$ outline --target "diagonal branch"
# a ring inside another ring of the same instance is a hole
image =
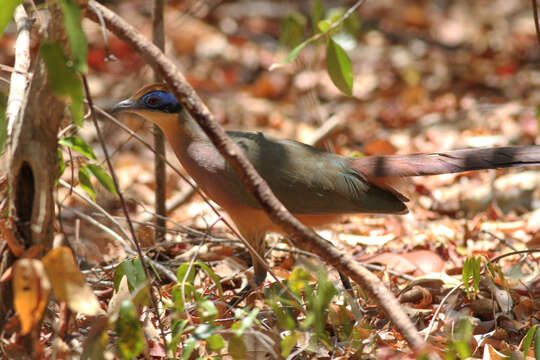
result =
[[[87,16],[97,22],[96,11],[100,11],[109,30],[136,50],[154,70],[158,72],[170,87],[174,95],[199,124],[226,160],[235,170],[245,186],[260,203],[269,216],[284,232],[288,233],[298,248],[313,252],[322,258],[328,263],[349,276],[366,290],[382,308],[413,349],[422,349],[426,345],[410,320],[401,308],[398,302],[390,291],[380,284],[380,280],[348,255],[342,253],[301,223],[288,212],[271,191],[268,186],[245,157],[242,152],[230,139],[225,132],[215,121],[212,115],[195,92],[176,67],[161,51],[142,36],[139,32],[110,10],[95,1],[91,1],[92,7],[88,9]]]

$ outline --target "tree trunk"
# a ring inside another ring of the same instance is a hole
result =
[[[42,246],[41,255],[52,247],[54,225],[54,204],[53,191],[58,173],[57,154],[57,135],[60,123],[64,116],[65,104],[53,95],[49,87],[45,64],[38,56],[27,95],[12,129],[8,129],[8,141],[9,171],[9,218],[15,226],[13,230],[19,243],[26,249],[36,245]],[[44,37],[50,41],[61,41],[62,44],[66,44],[61,12],[58,5],[50,5],[50,21]],[[11,282],[5,282],[0,285],[0,329],[2,329],[12,308]],[[16,260],[9,250],[3,252],[0,261],[0,275]]]

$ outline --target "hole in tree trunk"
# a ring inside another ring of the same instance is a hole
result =
[[[19,171],[17,178],[15,200],[14,202],[16,207],[16,224],[18,233],[25,241],[26,245],[30,245],[32,243],[31,234],[31,219],[35,193],[35,182],[33,172],[28,163],[24,162]]]

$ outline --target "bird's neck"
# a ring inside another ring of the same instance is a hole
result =
[[[157,122],[164,133],[167,137],[170,144],[173,149],[182,162],[186,159],[187,152],[190,145],[197,142],[210,142],[210,140],[195,120],[186,111],[182,109],[180,113],[174,114],[167,114],[167,118],[162,121]]]
[[[202,129],[186,111],[182,109],[181,112],[173,114],[163,114],[164,118],[157,121],[155,121],[166,135],[168,136],[171,144],[177,144],[184,143],[188,144],[194,141],[210,141]]]

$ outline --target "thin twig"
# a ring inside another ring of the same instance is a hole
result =
[[[99,141],[107,163],[118,197],[119,197],[123,213],[126,218],[129,230],[136,248],[137,253],[139,257],[147,279],[152,284],[149,268],[136,236],[135,230],[130,218],[126,203],[119,185],[118,180],[110,159],[103,135],[99,126],[97,119],[96,112],[93,105],[93,100],[90,93],[86,76],[84,74],[82,77],[86,98],[91,112],[91,117],[98,136]],[[163,324],[159,312],[157,300],[153,291],[150,291],[150,296],[161,333],[164,346],[167,349],[167,341]]]
[[[534,19],[535,27],[537,38],[539,44],[540,46],[540,27],[538,15],[538,11],[537,4],[536,0],[532,0],[533,13]]]
[[[165,147],[165,139],[163,133],[156,124],[153,124],[154,144],[156,152],[160,156],[154,156],[154,177],[156,186],[154,191],[155,201],[155,209],[156,213],[164,217],[167,215],[166,202],[166,186],[167,178],[165,162],[164,160],[166,156]],[[153,0],[152,23],[152,35],[153,43],[164,52],[164,0]],[[160,217],[155,218],[156,229],[155,236],[156,242],[161,242],[165,240],[166,232],[166,221]],[[155,71],[154,75],[155,81],[160,81],[159,75]],[[162,293],[158,290],[158,295],[161,303],[163,303]],[[172,353],[176,354],[176,349],[172,349]],[[170,350],[166,349],[168,357]],[[164,228],[162,231],[160,227]]]
[[[60,202],[56,202],[63,208],[69,209],[80,217],[111,235],[117,241],[124,245],[124,250],[131,256],[137,256],[137,253],[129,247],[128,242],[112,229],[98,222],[92,217],[87,215],[72,208],[68,208]],[[104,216],[116,225],[124,234],[125,231],[115,218],[114,218],[106,211],[75,188],[72,189],[73,193],[86,201],[97,209]],[[173,282],[177,281],[176,277],[173,272],[163,265],[145,255],[146,262],[147,261],[162,274],[164,275]],[[71,187],[66,183],[61,178],[59,181],[60,185],[67,187]]]
[[[481,233],[484,233],[490,236],[499,241],[509,248],[514,251],[518,250],[510,243],[504,238],[500,237],[493,233],[489,231],[485,230],[480,230]],[[526,254],[525,254],[521,260],[525,261],[531,270],[534,270],[534,266],[530,260],[528,258]]]
[[[437,308],[435,313],[427,329],[427,332],[423,340],[427,342],[430,335],[433,329],[433,327],[441,310],[443,305],[453,293],[459,289],[463,284],[464,283],[461,283],[457,285],[451,290],[448,293],[442,300]]]
[[[540,252],[540,248],[536,248],[532,249],[528,249],[524,250],[514,251],[497,256],[489,260],[490,263],[493,263],[498,261],[502,259],[503,258],[515,255],[524,254],[526,254]]]
[[[343,117],[338,115],[334,115],[327,120],[317,129],[308,143],[310,145],[314,146],[318,146],[329,136],[334,133],[339,129],[344,127],[345,123]]]
[[[122,233],[124,237],[117,240],[121,242],[125,249],[129,249],[129,244],[125,239],[131,240],[129,236],[121,224],[104,209],[99,205],[93,201],[84,194],[77,189],[72,186],[62,179],[57,180],[60,185],[70,190],[79,197],[84,200],[93,207],[101,213],[110,221],[115,224]]]
[[[102,32],[102,36],[103,38],[106,55],[105,61],[115,61],[118,59],[111,52],[110,50],[108,38],[107,31],[103,17],[99,10],[94,7],[92,3],[88,2],[88,6],[95,10],[98,20],[100,24],[100,28]]]
[[[97,227],[111,236],[117,241],[121,243],[125,243],[124,239],[118,234],[114,231],[108,227],[94,219],[92,216],[89,216],[78,210],[67,206],[57,201],[57,206],[66,210],[66,211],[70,212],[83,219],[89,223]],[[128,251],[127,249],[124,250]]]
[[[359,0],[340,17],[338,21],[334,22],[326,31],[317,33],[305,42],[313,42],[329,34],[334,30],[341,26],[346,19],[352,15],[352,13],[366,0]],[[271,71],[275,69],[280,68],[286,64],[277,63],[279,64],[272,64],[269,69]]]
[[[19,70],[14,67],[2,64],[0,64],[0,70],[3,71],[12,73],[16,73],[20,75],[22,75],[29,78],[31,77],[31,74],[27,72],[22,72],[24,71]]]
[[[166,203],[166,214],[174,211],[180,207],[194,195],[197,189],[190,187],[184,191],[175,195],[170,199]],[[142,222],[149,222],[153,218],[161,218],[165,221],[167,221],[167,217],[156,213],[145,210],[147,212],[143,216],[139,221]],[[154,224],[157,229],[159,225]],[[164,226],[163,229],[167,229]]]
[[[84,274],[95,274],[101,272],[106,272],[114,270],[122,263],[114,263],[116,264],[111,264],[103,266],[99,266],[98,269],[93,268],[85,270],[81,270],[81,273]]]
[[[156,154],[154,157],[154,178],[156,186],[154,191],[155,201],[155,212],[164,217],[167,215],[166,202],[166,168],[164,160],[166,156],[165,149],[165,140],[164,135],[160,128],[155,124],[153,124],[154,143]],[[153,0],[152,19],[152,39],[154,44],[162,51],[164,51],[164,20],[163,16],[164,10],[164,0]],[[157,226],[155,235],[157,243],[165,240],[166,231],[160,228],[166,228],[166,221],[156,216],[155,221]],[[157,73],[153,74],[156,81],[162,81]]]

